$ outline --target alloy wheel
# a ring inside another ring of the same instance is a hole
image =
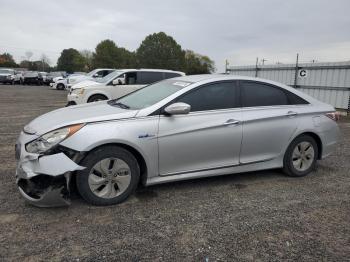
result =
[[[124,161],[118,158],[106,158],[96,163],[91,170],[88,179],[88,183],[91,190],[96,196],[103,198],[113,198],[118,196],[122,194],[129,187],[131,180],[131,171],[129,165]]]
[[[302,172],[310,168],[313,163],[315,154],[315,151],[313,145],[309,142],[302,142],[298,144],[297,144],[293,151],[292,158],[293,167],[298,171]]]

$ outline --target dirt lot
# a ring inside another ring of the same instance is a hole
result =
[[[47,87],[9,86],[0,86],[0,243],[0,261],[114,261],[276,261],[287,260],[310,261],[343,261],[350,258],[350,121],[344,121],[340,124],[343,134],[343,140],[334,154],[326,160],[320,161],[317,172],[303,178],[288,178],[279,171],[257,172],[154,186],[140,190],[127,201],[121,205],[103,208],[90,206],[77,196],[73,199],[71,207],[45,209],[33,207],[25,203],[19,194],[15,185],[14,172],[15,168],[14,151],[15,140],[23,126],[36,116],[64,105],[66,101],[66,91],[51,90]]]

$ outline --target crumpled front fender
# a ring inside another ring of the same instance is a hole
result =
[[[18,172],[18,177],[26,179],[36,176],[39,174],[43,174],[51,176],[56,176],[65,174],[66,172],[70,172],[84,169],[85,168],[78,165],[63,153],[59,153],[57,154],[40,156],[36,157],[32,155],[29,155],[19,162],[19,167],[17,168],[17,172],[19,168],[23,170],[23,172]]]

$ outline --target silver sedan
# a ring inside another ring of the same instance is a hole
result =
[[[328,156],[334,148],[339,136],[339,130],[336,122],[337,116],[333,107],[316,100],[290,87],[274,82],[257,78],[217,75],[197,75],[170,79],[153,84],[116,100],[105,101],[59,109],[38,117],[24,127],[16,144],[17,169],[16,174],[18,188],[23,197],[32,204],[39,206],[56,206],[70,204],[69,196],[73,178],[81,195],[88,203],[96,205],[110,205],[122,202],[134,191],[139,184],[148,185],[181,180],[259,170],[282,168],[287,175],[298,177],[306,175],[314,170],[317,160]]]

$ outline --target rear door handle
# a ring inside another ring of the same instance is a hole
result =
[[[293,111],[288,111],[286,115],[289,117],[294,117],[298,115],[298,113]]]
[[[223,124],[226,125],[236,125],[240,123],[240,121],[234,119],[230,119],[228,120]]]

